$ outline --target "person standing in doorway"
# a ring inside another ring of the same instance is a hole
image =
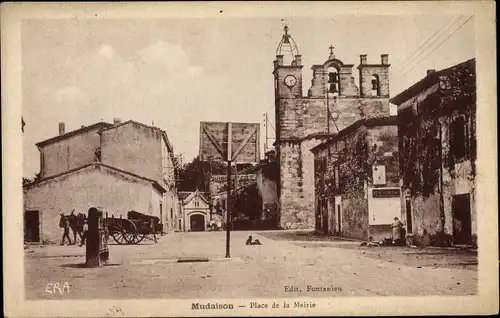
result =
[[[392,229],[393,242],[392,240],[393,245],[400,245],[402,240],[402,232],[403,224],[399,219],[398,217],[395,217],[394,220],[391,225]]]

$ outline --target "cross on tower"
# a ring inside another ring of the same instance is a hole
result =
[[[333,49],[336,48],[332,45],[331,44],[329,48],[330,50],[330,55],[333,55]]]

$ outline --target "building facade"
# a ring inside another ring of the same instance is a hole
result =
[[[121,122],[115,120],[115,124],[99,123],[65,133],[63,123],[59,124],[59,135],[36,144],[40,152],[40,179],[24,188],[24,201],[26,240],[34,242],[57,242],[60,238],[60,232],[58,221],[61,213],[67,215],[74,210],[75,214],[82,213],[86,214],[89,208],[94,206],[104,209],[111,216],[127,218],[127,212],[133,210],[160,218],[164,232],[170,231],[173,227],[169,209],[177,209],[177,196],[175,187],[173,165],[168,164],[173,158],[173,150],[164,131],[156,127],[151,127],[133,121]]]
[[[314,158],[310,150],[325,140],[326,136],[334,134],[360,119],[390,116],[389,97],[389,71],[388,54],[382,54],[379,64],[369,64],[366,55],[360,55],[360,63],[358,67],[358,79],[357,84],[353,72],[353,64],[346,64],[335,57],[332,46],[328,59],[322,64],[312,66],[313,77],[311,85],[307,92],[307,96],[303,96],[302,67],[302,59],[297,46],[285,26],[285,32],[278,46],[273,70],[275,95],[276,140],[275,144],[280,172],[277,187],[279,199],[279,225],[283,228],[312,228],[315,224],[314,199]]]
[[[475,205],[476,189],[476,93],[475,58],[441,71],[429,70],[426,77],[390,100],[398,106],[399,138],[399,145],[401,152],[401,183],[405,196],[403,200],[403,219],[407,226],[408,240],[420,245],[449,245],[454,244],[477,245],[477,217]]]
[[[175,211],[178,207],[175,183],[174,158],[173,148],[169,140],[166,132],[156,127],[149,126],[133,121],[129,121],[121,123],[115,123],[115,125],[99,130],[100,141],[101,162],[111,166],[143,176],[156,181],[166,189],[162,206],[159,216],[162,221],[164,231],[168,232],[173,231],[176,225],[174,219]]]
[[[315,187],[316,230],[321,233],[356,239],[381,241],[392,236],[390,225],[396,217],[400,217],[401,212],[399,177],[398,133],[397,117],[362,119],[347,127],[325,142],[311,149],[314,155]]]
[[[202,231],[207,231],[207,226],[210,220],[210,207],[209,203],[203,194],[197,190],[193,192],[180,192],[180,195],[183,199],[179,201],[180,210],[178,224],[179,230],[183,232]]]
[[[278,218],[279,202],[277,194],[277,183],[279,171],[274,150],[270,151],[265,154],[265,158],[255,165],[247,168],[241,171],[237,174],[233,174],[231,203],[232,203],[233,229],[250,230],[278,229]],[[227,175],[217,175],[212,177],[210,182],[211,196],[213,203],[213,216],[221,216],[223,224],[226,222],[227,200]]]

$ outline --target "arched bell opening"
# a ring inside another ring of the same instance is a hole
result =
[[[379,77],[377,74],[373,74],[371,80],[371,96],[380,96],[380,86]]]
[[[337,68],[333,66],[331,66],[327,68],[327,93],[329,97],[335,97],[339,96],[340,88],[340,79],[339,72]]]

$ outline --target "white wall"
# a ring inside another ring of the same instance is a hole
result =
[[[96,128],[49,144],[40,148],[41,154],[43,157],[41,164],[41,177],[44,178],[52,176],[94,162],[96,149],[100,148],[100,137],[97,132],[100,127],[96,127]]]
[[[162,136],[160,130],[130,122],[101,132],[102,158],[102,163],[158,181],[160,184],[162,181],[162,171],[161,144]]]
[[[400,196],[396,197],[382,198],[373,198],[373,188],[369,188],[368,193],[368,203],[369,225],[389,225],[394,221],[394,217],[401,218],[401,203]],[[375,188],[378,189],[400,189],[398,188]]]
[[[26,210],[39,210],[41,217],[41,238],[50,242],[60,242],[62,232],[58,225],[60,213],[68,214],[75,208],[75,214],[82,213],[88,214],[89,207],[103,207],[111,218],[112,213],[116,218],[122,215],[126,219],[128,211],[133,210],[150,215],[159,216],[159,202],[163,200],[163,196],[147,181],[134,178],[121,173],[117,173],[101,166],[91,166],[81,170],[43,182],[27,190],[24,197],[24,205]]]

